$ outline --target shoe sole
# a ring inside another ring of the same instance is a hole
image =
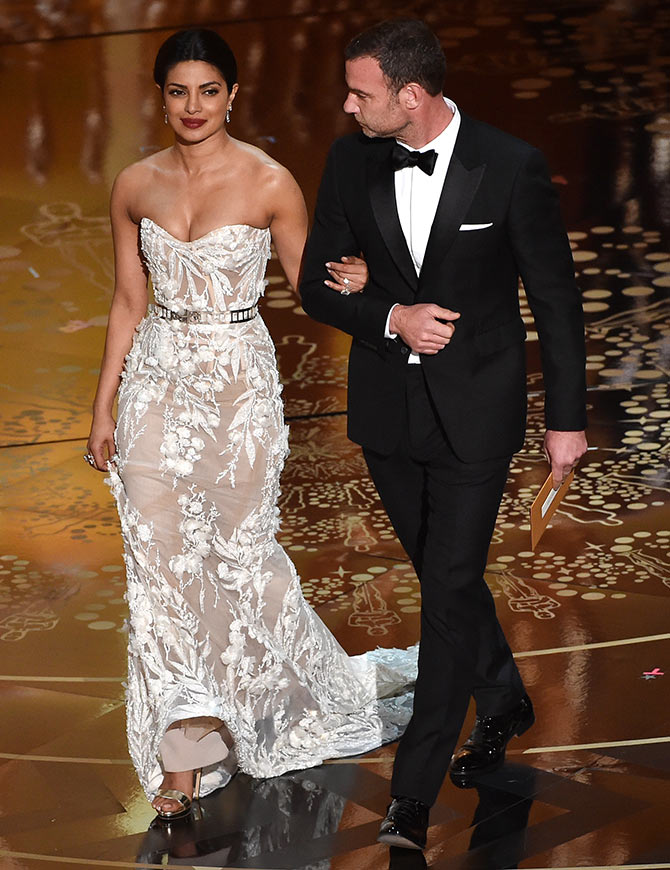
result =
[[[387,834],[380,834],[377,839],[378,842],[389,846],[393,846],[421,851],[425,848],[406,838],[399,835]]]
[[[457,771],[449,770],[449,775],[452,780],[458,780],[459,783],[471,780],[480,775],[491,773],[496,771],[503,767],[505,763],[505,757],[504,757],[494,764],[485,767],[470,771]]]

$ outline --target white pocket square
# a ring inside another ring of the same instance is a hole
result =
[[[484,229],[493,226],[493,221],[488,223],[474,224],[462,224],[459,229],[461,231],[468,231]]]

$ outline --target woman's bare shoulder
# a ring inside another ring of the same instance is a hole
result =
[[[144,202],[146,196],[160,183],[161,179],[169,169],[169,153],[171,149],[165,149],[148,156],[125,167],[117,175],[113,185],[111,196],[111,203],[112,211],[118,210],[132,216],[138,211],[138,205]]]
[[[248,169],[256,176],[259,182],[270,185],[295,184],[293,176],[288,169],[260,148],[249,143],[235,140],[236,147],[240,150],[240,155],[246,164]]]
[[[306,214],[303,194],[297,182],[290,171],[260,148],[243,142],[235,142],[240,151],[240,165],[246,164],[243,176],[248,175],[269,222],[272,227],[277,217],[283,215],[293,216]]]
[[[169,166],[171,148],[167,148],[150,155],[124,167],[117,175],[114,183],[116,187],[136,186],[152,182],[159,175],[167,171]]]

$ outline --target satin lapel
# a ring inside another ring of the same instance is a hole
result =
[[[394,175],[390,165],[389,151],[382,158],[369,163],[368,176],[369,192],[372,208],[378,227],[391,256],[400,272],[415,294],[418,287],[418,278],[399,220],[395,195]]]
[[[455,239],[463,220],[481,182],[486,166],[483,164],[467,170],[454,152],[449,166],[431,230],[421,270],[421,283],[428,282],[439,268]]]

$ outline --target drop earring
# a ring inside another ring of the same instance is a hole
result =
[[[168,123],[168,117],[165,106],[163,106],[164,114],[164,122],[166,126]]]
[[[228,106],[226,113],[225,119],[226,123],[230,123],[231,117],[231,108],[232,107]]]

